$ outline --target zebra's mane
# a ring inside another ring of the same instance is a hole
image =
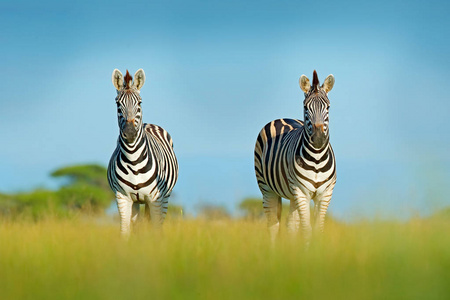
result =
[[[313,78],[312,91],[317,93],[319,89],[320,85],[319,87],[319,81],[318,76],[316,70],[314,70],[313,74]]]
[[[132,83],[133,79],[131,75],[130,75],[128,70],[127,69],[126,74],[124,78],[124,83],[125,89],[130,89],[132,87]]]

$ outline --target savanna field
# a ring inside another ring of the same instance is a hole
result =
[[[119,236],[119,221],[106,218],[77,216],[68,218],[47,217],[38,220],[26,219],[3,219],[0,224],[0,299],[450,299],[450,221],[448,217],[437,216],[424,219],[412,219],[406,222],[371,221],[346,224],[328,220],[324,234],[315,238],[309,248],[305,249],[301,238],[291,237],[283,226],[277,243],[272,247],[264,221],[230,220],[218,221],[194,219],[169,218],[159,232],[143,221],[136,225],[129,240],[125,241]]]

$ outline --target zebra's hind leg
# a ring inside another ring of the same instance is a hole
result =
[[[160,228],[164,220],[163,213],[162,215],[162,210],[163,204],[162,199],[157,199],[153,201],[149,201],[148,204],[150,208],[150,216],[152,224],[157,228]]]
[[[130,225],[131,221],[132,207],[133,201],[129,198],[122,194],[118,192],[116,194],[116,199],[120,217],[121,222],[120,227],[121,231],[121,235],[126,238],[128,238],[130,233]]]
[[[151,221],[151,216],[149,203],[147,201],[145,204],[145,216],[148,221]]]
[[[297,208],[296,203],[295,201],[290,201],[290,208],[287,220],[287,228],[289,233],[295,233],[298,231],[300,224],[300,219],[299,212]]]
[[[162,211],[162,221],[163,223],[167,214],[168,208],[168,202],[170,195],[167,196],[162,199],[161,213]]]
[[[266,217],[270,235],[272,241],[274,243],[279,231],[279,225],[281,217],[281,197],[275,194],[263,193],[263,206]]]

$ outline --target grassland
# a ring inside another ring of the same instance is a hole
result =
[[[361,222],[354,224],[327,224],[326,233],[315,239],[309,249],[305,251],[301,239],[289,237],[283,230],[276,245],[271,247],[264,223],[234,220],[217,222],[196,220],[174,220],[166,222],[162,232],[156,232],[143,223],[136,227],[128,243],[121,240],[118,234],[118,224],[90,219],[59,220],[49,218],[38,222],[26,221],[0,221],[0,299],[450,299],[450,219],[412,220],[406,223],[390,222]]]

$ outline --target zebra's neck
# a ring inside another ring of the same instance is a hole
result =
[[[310,134],[310,130],[307,129],[309,128],[304,128],[302,136],[303,140],[302,143],[307,143],[312,149],[313,147],[315,151],[320,151],[327,147],[329,143],[329,133],[328,131],[322,132],[317,131],[312,133],[312,135]],[[306,119],[305,120],[304,126],[312,126],[310,120]],[[313,137],[314,135],[315,134],[319,134],[319,139],[317,139],[317,135],[315,141]]]
[[[128,163],[132,163],[142,161],[143,157],[147,154],[145,150],[146,150],[145,143],[145,134],[143,126],[140,126],[136,139],[133,143],[129,143],[122,138],[122,135],[119,135],[119,140],[120,150],[122,155]]]
[[[323,144],[319,147],[314,146],[314,145],[311,141],[311,139],[305,131],[303,131],[299,141],[298,147],[296,153],[304,157],[306,152],[305,151],[307,150],[312,154],[318,155],[323,154],[327,151],[329,144],[329,135],[326,135],[326,137]]]

